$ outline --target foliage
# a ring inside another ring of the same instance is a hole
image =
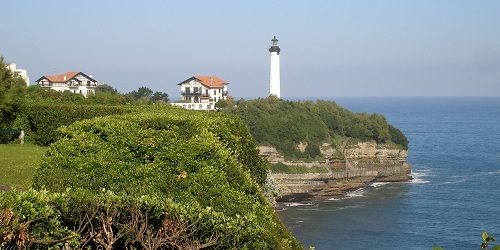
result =
[[[234,107],[236,105],[236,101],[235,101],[231,99],[220,99],[215,103],[215,107],[217,110],[221,110],[226,109],[229,107]]]
[[[221,219],[220,215],[208,208],[191,207],[184,204],[175,203],[170,200],[161,200],[146,196],[138,198],[132,198],[121,196],[105,191],[95,194],[84,191],[68,191],[61,193],[52,193],[45,190],[40,191],[30,190],[26,192],[15,191],[7,193],[0,193],[0,221],[1,225],[0,234],[0,247],[13,247],[34,249],[39,247],[53,249],[60,249],[64,246],[79,249],[126,249],[138,248],[147,249],[198,249],[215,245],[220,237],[206,228]]]
[[[152,104],[160,102],[164,102],[165,103],[169,101],[169,96],[167,93],[159,92],[160,91],[153,92],[150,88],[144,87],[139,87],[137,91],[133,91],[125,95],[129,97],[137,103],[143,105]]]
[[[165,102],[169,102],[169,95],[167,93],[163,93],[163,92],[156,91],[151,97],[150,99],[152,103]]]
[[[490,241],[491,242],[493,242],[497,240],[486,232],[484,232],[482,233],[482,237],[483,243],[481,244],[481,248],[484,249],[488,249]],[[493,247],[492,250],[498,250],[500,249],[500,245],[497,245]]]
[[[64,137],[52,144],[44,157],[33,181],[34,189],[46,188],[53,192],[65,192],[69,187],[73,190],[85,190],[92,195],[99,195],[103,189],[126,199],[139,199],[146,196],[180,205],[200,221],[194,220],[183,226],[197,230],[190,233],[202,242],[217,238],[216,249],[281,249],[300,248],[297,242],[283,226],[263,196],[258,185],[255,181],[264,182],[266,177],[262,159],[258,156],[254,142],[245,125],[234,117],[221,114],[207,114],[176,109],[170,109],[168,114],[158,110],[118,116],[99,117],[89,120],[82,120],[60,130]],[[115,236],[122,231],[113,229]],[[134,207],[129,203],[125,208]],[[119,225],[110,225],[111,229]],[[130,241],[130,237],[122,236]]]
[[[117,89],[112,87],[112,86],[105,84],[101,84],[96,87],[96,93],[99,92],[103,93],[118,94],[118,93]]]
[[[32,190],[25,192],[12,191],[8,193],[0,192],[0,247],[15,246],[21,248],[34,248],[47,245],[61,247],[65,242],[73,247],[76,246],[76,242],[71,240],[77,237],[77,234],[73,231],[61,224],[60,216],[60,212],[57,207],[65,206],[67,202],[62,196],[55,194],[51,194],[45,191],[39,191]]]
[[[7,63],[5,62],[3,57],[0,57],[0,129],[5,128],[10,128],[12,122],[15,118],[15,114],[20,106],[21,105],[21,101],[26,91],[26,82],[20,77],[16,75],[11,71],[7,67]]]
[[[273,177],[272,175],[272,171],[268,169],[265,183],[262,186],[262,191],[267,200],[271,202],[269,203],[274,206],[275,204],[276,206],[276,197],[280,196],[281,190],[280,186]]]
[[[238,100],[235,106],[227,105],[223,112],[234,114],[241,118],[249,127],[252,134],[259,144],[275,146],[280,153],[288,157],[304,159],[313,159],[320,154],[320,148],[321,142],[328,141],[336,137],[352,137],[365,141],[374,140],[380,143],[392,141],[407,150],[408,140],[401,131],[387,123],[386,118],[378,114],[354,113],[345,109],[330,101],[287,101],[271,96],[265,99],[261,98],[254,100]],[[296,146],[300,143],[308,143],[305,152],[301,152]]]
[[[482,241],[481,246],[480,244],[481,249],[488,249],[489,247],[489,243],[492,242],[496,241],[496,239],[488,234],[487,232],[483,232],[482,235]],[[490,250],[500,250],[500,245],[496,245]],[[442,247],[434,247],[433,250],[444,250],[444,248]]]
[[[35,171],[35,167],[38,166],[40,160],[47,147],[41,147],[24,143],[26,144],[0,144],[0,166],[0,186],[4,185],[8,187],[12,187],[27,190],[31,184],[31,180]]]
[[[57,132],[57,128],[63,125],[68,125],[79,120],[93,118],[97,116],[102,116],[127,113],[131,112],[131,110],[123,107],[88,105],[54,104],[40,104],[35,103],[31,104],[27,104],[22,107],[15,123],[17,127],[26,131],[26,138],[36,144],[43,146],[47,146],[56,141],[59,136],[59,132]]]

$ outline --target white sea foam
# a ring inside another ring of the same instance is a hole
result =
[[[461,183],[466,181],[466,179],[460,179],[462,180],[452,181],[443,182],[443,184],[452,184]]]
[[[487,174],[491,175],[500,174],[500,168],[499,170],[492,172],[487,172]]]
[[[365,190],[362,188],[358,189],[354,191],[351,191],[347,193],[347,197],[360,197],[364,195]]]
[[[348,209],[360,208],[364,206],[365,205],[359,204],[361,205],[355,205],[349,206],[339,207],[335,209],[334,210],[336,211]]]
[[[376,188],[382,186],[383,186],[387,184],[389,184],[389,182],[374,182],[369,185]]]
[[[428,183],[430,182],[426,180],[423,178],[430,175],[428,174],[432,171],[424,171],[423,173],[419,171],[420,172],[412,172],[411,175],[413,179],[408,182],[416,184],[423,184]]]
[[[284,206],[290,207],[303,206],[309,206],[314,205],[313,203],[309,203],[295,202],[291,202],[287,203],[284,203]]]

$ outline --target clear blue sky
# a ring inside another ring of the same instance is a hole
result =
[[[155,91],[167,92],[174,101],[180,94],[178,83],[194,75],[215,75],[229,82],[229,92],[237,98],[266,97],[269,93],[269,45],[273,35],[277,36],[281,50],[281,97],[390,96],[500,96],[500,0],[402,0],[248,1],[117,1],[113,0],[97,1],[16,0],[0,2],[1,25],[0,52],[7,62],[15,62],[19,68],[27,69],[32,82],[44,75],[54,75],[72,71],[82,71],[124,93],[145,85]]]

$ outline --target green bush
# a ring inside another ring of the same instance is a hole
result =
[[[0,231],[0,248],[14,247],[33,249],[37,248],[60,249],[65,245],[77,249],[96,248],[101,247],[105,249],[197,249],[202,248],[225,249],[273,249],[277,247],[291,245],[286,239],[273,238],[259,223],[260,218],[250,215],[245,215],[230,217],[209,207],[201,207],[194,204],[174,202],[170,199],[160,199],[156,196],[131,197],[119,195],[109,191],[93,192],[82,190],[54,193],[46,191],[29,190],[25,192],[0,193],[0,220],[2,224]]]
[[[45,191],[40,191],[30,190],[26,192],[19,192],[15,190],[7,193],[1,191],[0,196],[0,248],[4,249],[10,246],[16,246],[21,249],[26,248],[34,248],[49,245],[53,247],[57,246],[61,247],[65,242],[73,247],[78,246],[77,240],[78,234],[73,231],[62,223],[61,216],[62,212],[67,210],[67,199],[63,196]]]
[[[19,129],[24,129],[27,134],[27,138],[37,144],[43,146],[47,146],[57,140],[60,134],[56,129],[63,125],[69,125],[74,122],[79,120],[92,118],[102,116],[119,114],[130,113],[132,109],[121,107],[90,105],[76,105],[72,104],[68,105],[56,104],[24,104],[21,109],[20,114],[14,122]]]
[[[281,249],[300,248],[298,243],[283,226],[263,196],[256,182],[260,179],[265,180],[264,163],[260,158],[247,128],[237,118],[219,114],[208,115],[203,113],[172,109],[165,113],[159,110],[127,115],[101,117],[79,121],[59,129],[62,135],[61,139],[51,145],[34,177],[33,187],[37,189],[46,188],[53,192],[65,192],[69,187],[73,190],[86,190],[95,196],[105,190],[122,197],[137,199],[146,196],[161,200],[169,200],[176,204],[181,204],[199,217],[200,211],[207,210],[211,211],[207,219],[211,224],[196,225],[197,230],[196,235],[205,239],[217,235],[216,249]]]

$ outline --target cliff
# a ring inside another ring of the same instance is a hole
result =
[[[278,153],[274,147],[259,146],[260,155],[264,157],[272,164],[280,163],[289,166],[301,166],[305,172],[314,166],[319,166],[324,169],[323,173],[313,173],[293,174],[273,173],[273,177],[280,187],[281,191],[281,197],[277,201],[292,201],[315,200],[346,196],[347,192],[353,190],[366,186],[368,182],[385,181],[405,181],[410,180],[411,165],[405,161],[408,155],[408,151],[391,144],[378,144],[374,141],[368,142],[351,142],[348,138],[337,147],[324,143],[320,148],[323,161],[311,162],[295,162],[285,161],[284,157]],[[302,143],[296,146],[301,151],[307,146]]]

